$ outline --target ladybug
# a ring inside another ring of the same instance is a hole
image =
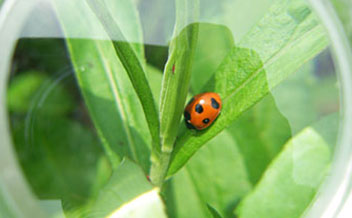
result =
[[[188,103],[184,111],[184,115],[186,126],[190,129],[194,129],[201,130],[206,128],[212,124],[216,119],[220,113],[222,105],[221,98],[217,93],[211,92],[206,92],[194,96]]]

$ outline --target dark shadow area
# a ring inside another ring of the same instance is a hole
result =
[[[145,54],[147,62],[152,65],[158,69],[162,72],[164,71],[164,67],[167,61],[168,57],[168,48],[167,46],[151,45],[147,45],[149,44],[145,45]]]

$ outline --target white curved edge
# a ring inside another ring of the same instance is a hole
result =
[[[155,188],[151,190],[138,196],[134,199],[129,202],[126,203],[106,217],[109,218],[137,218],[148,217],[165,218],[167,217],[165,211],[163,204],[163,202],[159,195],[159,188]]]
[[[1,141],[0,146],[0,187],[2,190],[7,205],[12,213],[17,217],[45,217],[39,206],[38,202],[31,191],[23,175],[19,166],[13,149],[13,145],[10,136],[8,117],[6,106],[6,90],[10,67],[10,64],[17,41],[18,37],[26,19],[32,9],[39,1],[35,0],[6,0],[1,7],[0,20],[0,103],[0,137]]]
[[[331,41],[331,45],[334,56],[334,62],[339,71],[340,97],[341,102],[340,117],[340,129],[336,148],[330,173],[317,194],[314,203],[306,210],[305,217],[317,218],[315,217],[328,218],[337,217],[347,198],[351,193],[352,157],[352,136],[351,132],[352,122],[352,79],[351,75],[352,69],[352,55],[348,40],[341,24],[331,4],[328,0],[309,0],[313,9],[319,17],[326,28]]]

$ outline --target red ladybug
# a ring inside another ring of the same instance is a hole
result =
[[[189,102],[186,107],[184,111],[184,115],[186,126],[191,129],[195,129],[200,130],[204,129],[211,125],[216,119],[220,113],[222,105],[221,98],[217,93],[211,92],[207,92],[205,93],[199,94],[193,97]]]

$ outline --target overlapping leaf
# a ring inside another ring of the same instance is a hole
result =
[[[252,108],[239,117],[232,125],[228,127],[228,131],[236,142],[238,148],[245,163],[247,173],[252,184],[255,185],[262,175],[268,165],[275,156],[279,153],[283,146],[291,136],[291,129],[287,120],[280,112],[276,106],[274,98],[270,95],[268,95]]]
[[[282,152],[278,155],[265,172],[258,184],[251,193],[247,195],[236,210],[237,215],[241,217],[300,217],[302,213],[306,210],[326,175],[329,169],[332,150],[329,148],[336,143],[336,133],[337,127],[336,125],[337,115],[331,115],[312,126],[306,128],[298,134],[286,144]],[[328,142],[324,140],[325,137],[329,139]],[[327,130],[333,130],[328,132]]]

